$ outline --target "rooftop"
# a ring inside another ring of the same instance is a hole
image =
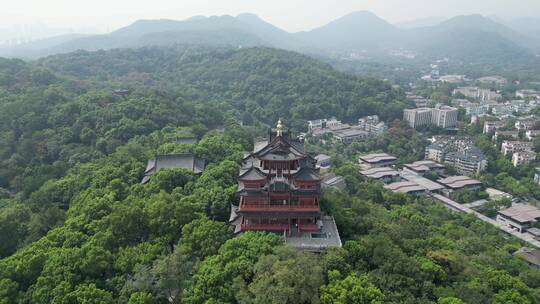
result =
[[[384,188],[395,192],[406,193],[420,191],[424,191],[427,189],[414,182],[407,181],[405,182],[398,182],[390,184],[384,186]]]
[[[505,210],[499,211],[499,214],[510,218],[518,222],[523,223],[534,221],[540,219],[540,210],[536,206],[525,204],[517,204]]]
[[[302,250],[319,252],[327,248],[336,247],[341,247],[342,244],[334,218],[331,216],[321,216],[321,229],[317,232],[305,232],[299,235],[288,236],[284,236],[285,243]]]
[[[438,179],[440,180],[436,181],[450,188],[455,189],[459,189],[463,188],[467,186],[480,185],[483,183],[479,181],[471,178],[467,176],[452,176],[442,179]]]
[[[430,191],[434,191],[439,190],[444,188],[445,187],[441,185],[426,178],[407,171],[401,171],[401,177],[406,180],[417,184],[421,186]]]
[[[375,163],[387,161],[394,161],[398,159],[386,153],[376,153],[374,154],[370,154],[362,156],[359,157],[360,160],[367,163]]]
[[[530,264],[537,266],[537,267],[540,266],[540,249],[534,249],[525,247],[521,247],[518,251],[514,252],[514,256],[518,256],[526,261]]]
[[[444,165],[435,162],[430,160],[425,160],[421,161],[417,161],[410,164],[405,164],[404,166],[415,171],[428,171],[434,168],[440,168],[440,169],[444,168]]]
[[[381,167],[383,168],[372,168],[365,170],[360,171],[361,174],[369,178],[371,178],[378,179],[387,176],[395,176],[399,175],[399,172],[390,168],[386,167]]]

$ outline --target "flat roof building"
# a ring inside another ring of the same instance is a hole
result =
[[[518,152],[515,152],[512,156],[512,162],[515,167],[516,167],[528,164],[536,160],[536,153],[532,151],[522,151]]]
[[[418,184],[414,182],[406,181],[402,182],[398,182],[390,184],[384,186],[384,188],[392,191],[397,193],[401,193],[417,195],[421,195],[425,193],[426,189]]]
[[[535,206],[527,204],[517,204],[509,208],[499,211],[497,217],[497,221],[506,225],[522,233],[527,231],[530,228],[538,221],[540,220],[540,209]]]
[[[319,154],[314,157],[314,158],[316,161],[317,166],[321,167],[322,168],[326,168],[330,167],[331,163],[331,159],[332,160],[330,156],[323,154]]]
[[[533,151],[535,145],[531,142],[515,141],[503,141],[501,147],[501,152],[503,155],[507,155],[512,154],[516,152],[531,151]]]
[[[523,247],[513,253],[513,255],[520,258],[526,262],[529,266],[529,268],[533,269],[540,270],[540,249],[535,248],[535,249],[531,248]]]
[[[416,129],[420,127],[430,125],[432,120],[432,108],[417,108],[415,109],[405,109],[403,113],[403,119],[408,122],[411,127]]]
[[[434,172],[438,174],[444,173],[443,172],[445,167],[441,164],[435,162],[431,160],[421,160],[423,161],[418,161],[408,164],[404,165],[405,169],[417,174],[422,175],[423,175],[430,172]]]
[[[458,191],[464,189],[480,189],[482,186],[482,182],[479,181],[471,178],[467,176],[453,176],[437,180],[437,182],[454,191]]]
[[[365,155],[359,157],[359,161],[361,165],[365,168],[383,167],[387,167],[395,164],[397,158],[386,153],[374,153],[372,154]]]
[[[391,168],[387,167],[376,167],[360,171],[360,174],[368,178],[374,179],[380,181],[384,183],[389,183],[399,181],[399,172]]]

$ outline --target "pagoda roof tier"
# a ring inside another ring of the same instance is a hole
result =
[[[293,144],[283,136],[277,136],[264,147],[259,150],[254,152],[253,155],[254,157],[262,160],[275,161],[290,161],[302,159],[306,157],[306,155],[303,150],[298,147],[301,145]]]
[[[245,181],[261,181],[266,179],[267,175],[259,169],[256,167],[252,167],[246,170],[242,170],[241,174],[239,175],[238,180]]]
[[[302,167],[298,172],[293,175],[294,179],[297,181],[319,181],[321,180],[318,169],[316,169],[308,167]]]

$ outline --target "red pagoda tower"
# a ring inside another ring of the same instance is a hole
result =
[[[265,231],[278,233],[283,235],[286,241],[304,244],[313,237],[318,240],[316,244],[333,237],[335,245],[319,244],[312,247],[342,246],[332,217],[324,217],[321,213],[319,202],[321,187],[321,180],[315,159],[305,153],[303,142],[292,138],[291,133],[283,130],[283,124],[279,120],[275,131],[270,132],[268,141],[256,143],[253,151],[243,159],[238,179],[238,193],[240,198],[238,206],[232,206],[230,222],[235,226],[235,233],[241,233],[247,231]],[[331,227],[324,227],[325,222],[329,222]]]

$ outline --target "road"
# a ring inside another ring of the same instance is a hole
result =
[[[521,233],[514,230],[509,227],[498,222],[472,209],[467,207],[439,194],[431,193],[428,195],[441,202],[448,208],[454,211],[463,213],[472,214],[479,218],[479,219],[492,225],[507,233],[520,239],[526,242],[535,247],[540,248],[540,241],[536,240],[533,236],[527,233]]]

